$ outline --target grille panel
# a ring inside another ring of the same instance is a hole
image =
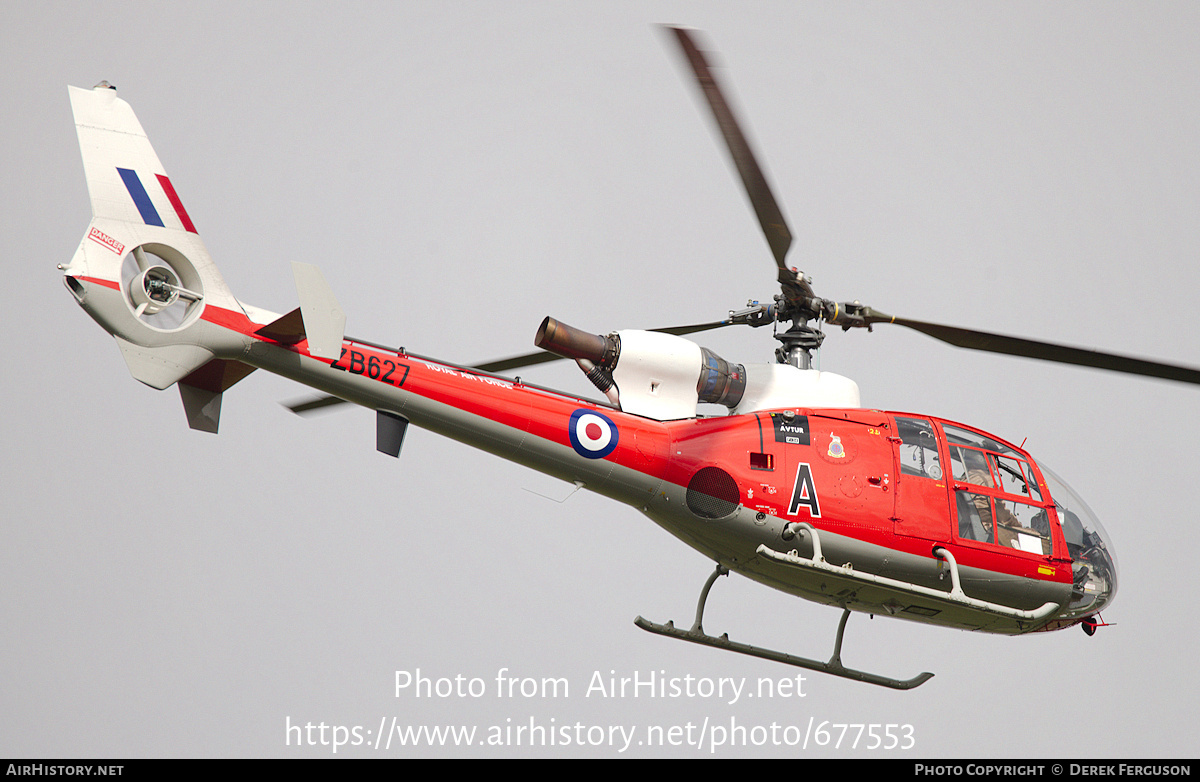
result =
[[[737,509],[739,502],[739,491],[735,481],[729,473],[717,467],[705,467],[694,474],[687,487],[686,502],[689,509],[698,516],[708,519],[718,519],[730,515]]]

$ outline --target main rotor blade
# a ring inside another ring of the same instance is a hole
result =
[[[510,370],[559,360],[563,357],[544,351],[515,356],[482,364],[472,367],[481,371],[498,373]]]
[[[678,336],[710,330],[734,324],[733,320],[723,320],[722,321],[686,326],[655,329],[649,329],[651,331],[675,335]]]
[[[1189,383],[1200,384],[1200,368],[1170,364],[1060,344],[883,315],[868,309],[867,319],[873,323],[892,323],[910,328],[957,347],[1055,362]]]
[[[328,395],[324,395],[304,402],[283,405],[294,413],[301,415],[334,406],[344,404],[347,402],[339,397]]]
[[[792,236],[772,191],[750,145],[712,72],[703,52],[697,45],[690,31],[682,28],[667,27],[675,34],[705,96],[743,183],[781,274],[780,283],[785,282],[784,277],[791,272],[785,260],[792,241]]]

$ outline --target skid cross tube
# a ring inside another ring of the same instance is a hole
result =
[[[727,633],[717,637],[706,634],[702,629],[703,612],[708,595],[717,578],[730,571],[719,563],[704,585],[698,603],[695,621],[691,629],[686,631],[675,627],[673,621],[668,621],[665,625],[653,623],[638,615],[634,621],[637,626],[646,631],[690,642],[748,655],[822,673],[895,689],[912,689],[922,684],[935,674],[924,672],[909,679],[902,680],[844,667],[841,661],[841,652],[845,629],[851,610],[845,607],[839,623],[833,653],[830,659],[824,662],[732,641],[728,637]]]

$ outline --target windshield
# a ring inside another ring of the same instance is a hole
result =
[[[1117,566],[1111,540],[1090,508],[1068,485],[1051,470],[1039,462],[1039,466],[1057,510],[1074,571],[1074,588],[1068,608],[1059,618],[1064,619],[1079,618],[1096,613],[1110,603],[1117,589]]]

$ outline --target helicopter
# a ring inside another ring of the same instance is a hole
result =
[[[690,630],[637,618],[634,623],[649,632],[895,689],[919,687],[933,674],[900,679],[843,666],[841,642],[851,612],[890,616],[928,624],[1002,634],[1055,630],[1078,624],[1094,633],[1117,590],[1117,566],[1110,539],[1081,498],[1024,449],[973,427],[928,415],[864,409],[853,380],[812,368],[812,354],[825,338],[819,324],[849,329],[899,324],[960,347],[1198,383],[1196,369],[885,315],[858,302],[840,303],[817,297],[809,277],[786,263],[793,238],[765,176],[692,31],[670,28],[710,108],[773,255],[780,292],[768,303],[751,302],[718,321],[651,331],[625,330],[596,336],[546,317],[534,337],[538,352],[469,367],[346,336],[344,312],[317,266],[293,263],[299,307],[283,315],[240,302],[226,284],[129,105],[107,83],[70,92],[94,216],[71,262],[60,267],[74,299],[114,338],[134,378],[158,390],[177,387],[191,428],[216,433],[223,393],[258,368],[301,382],[325,395],[292,408],[300,413],[350,402],[376,411],[377,450],[398,457],[410,422],[631,506],[717,564],[702,588]],[[704,603],[718,577],[734,572],[789,594],[843,610],[830,659],[816,660],[736,642],[703,630]],[[725,326],[772,327],[780,344],[774,364],[730,362],[684,337]],[[524,382],[510,371],[556,359],[574,360],[605,398],[597,401]],[[729,415],[700,416],[698,404],[723,405]]]

